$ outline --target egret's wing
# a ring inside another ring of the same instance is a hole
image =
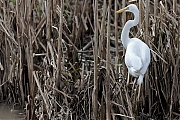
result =
[[[128,68],[129,73],[134,76],[137,77],[141,74],[144,75],[146,71],[150,61],[150,51],[148,46],[140,40],[137,38],[132,38],[130,43],[129,43],[127,48],[126,50],[125,61],[126,65]]]
[[[148,66],[149,66],[150,60],[150,50],[148,46],[146,45],[145,45],[141,47],[142,51],[141,49],[141,60],[143,64],[143,66],[141,70],[141,74],[145,74],[146,71]]]
[[[136,55],[134,55],[134,54],[127,51],[126,52],[125,59],[125,63],[127,67],[132,67],[134,70],[139,71],[142,67],[142,63],[141,58]]]

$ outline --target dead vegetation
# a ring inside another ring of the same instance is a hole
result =
[[[130,77],[132,85],[126,86],[127,72],[124,62],[124,50],[119,39],[122,28],[126,21],[133,18],[132,14],[126,13],[119,15],[115,14],[115,10],[125,7],[128,3],[124,0],[108,0],[96,0],[92,1],[86,0],[63,0],[59,1],[53,0],[4,0],[0,2],[0,85],[0,102],[14,106],[18,104],[24,108],[24,119],[57,119],[76,120],[99,119],[103,120],[107,118],[114,120],[140,119],[144,120],[153,119],[180,119],[180,63],[180,36],[179,32],[180,28],[180,4],[178,0],[168,1],[159,1],[141,0],[136,3],[140,10],[140,22],[138,26],[131,29],[130,36],[142,39],[151,49],[151,63],[148,70],[141,89],[140,101],[136,100],[137,93],[136,89],[135,78]]]

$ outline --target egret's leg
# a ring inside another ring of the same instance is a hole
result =
[[[127,82],[126,84],[128,87],[129,83],[129,71],[128,73]]]
[[[141,84],[139,84],[138,97],[137,96],[138,102],[140,97]]]

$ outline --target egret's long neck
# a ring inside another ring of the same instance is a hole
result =
[[[121,37],[122,43],[126,50],[128,44],[130,40],[129,36],[130,28],[137,25],[139,21],[139,11],[135,11],[133,12],[134,16],[134,20],[131,20],[127,21],[122,31]]]

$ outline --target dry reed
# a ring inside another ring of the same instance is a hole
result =
[[[115,14],[115,11],[129,4],[126,0],[114,0],[116,1],[96,0],[91,1],[85,0],[63,0],[59,1],[53,0],[33,0],[29,1],[11,0],[0,1],[0,62],[0,102],[6,104],[23,106],[24,112],[23,119],[60,119],[73,120],[86,119],[110,119],[117,120],[121,119],[125,120],[132,119],[180,119],[180,83],[179,79],[180,61],[180,4],[178,0],[169,1],[147,0],[141,0],[134,3],[139,6],[140,14],[140,22],[138,26],[131,28],[130,37],[137,37],[143,40],[151,49],[151,62],[145,77],[141,90],[140,100],[136,101],[137,91],[136,93],[137,86],[134,78],[130,76],[130,85],[126,86],[127,74],[127,70],[124,61],[124,54],[125,52],[119,39],[123,27],[126,21],[133,18],[132,14],[128,13],[124,13],[120,15]]]

